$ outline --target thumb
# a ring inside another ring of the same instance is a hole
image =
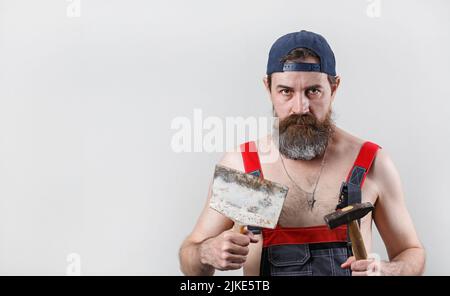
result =
[[[341,268],[350,268],[350,267],[352,263],[352,262],[356,261],[355,257],[353,256],[349,257],[342,265],[341,263]]]
[[[248,236],[250,238],[250,242],[252,243],[256,243],[260,240],[259,239],[257,236],[247,229],[247,227],[246,227],[243,233],[243,234]]]

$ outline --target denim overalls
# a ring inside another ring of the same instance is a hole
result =
[[[352,250],[348,235],[347,224],[331,230],[325,225],[309,227],[277,227],[273,229],[262,229],[249,226],[249,230],[256,234],[262,232],[263,240],[263,246],[260,264],[260,276],[350,276],[352,272],[348,269],[343,269],[339,266],[346,261],[348,257],[352,256]],[[347,181],[342,183],[340,199],[336,208],[342,208],[348,205],[361,202],[361,188],[377,152],[380,147],[372,142],[365,142],[362,146],[352,168],[348,174]],[[248,142],[241,145],[241,150],[245,172],[263,178],[262,171],[255,142]]]

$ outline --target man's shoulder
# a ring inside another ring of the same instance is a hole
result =
[[[381,147],[377,151],[369,173],[367,177],[377,183],[384,180],[388,175],[397,174],[396,169],[394,164],[387,150],[382,148],[380,144],[371,140],[362,139],[345,131],[340,130],[340,141],[341,145],[340,149],[343,151],[352,151],[356,155],[358,154],[362,146],[365,142],[369,141],[376,144]]]
[[[337,152],[340,153],[347,154],[345,155],[358,153],[360,149],[366,140],[365,140],[354,135],[340,128],[336,128],[335,132],[333,136],[334,147]]]
[[[383,179],[383,180],[388,176],[392,176],[392,174],[397,174],[397,170],[391,157],[386,149],[379,149],[372,165],[372,169],[373,173],[372,174],[375,179]]]
[[[239,150],[240,149],[236,149],[232,151],[228,151],[224,153],[218,163],[219,164],[236,170],[243,171],[244,171],[244,168],[241,154]]]
[[[224,153],[220,159],[219,164],[241,171],[245,171],[243,161],[241,150],[240,146],[246,142],[242,142],[231,150]],[[270,156],[269,154],[273,154],[274,149],[272,143],[270,135],[259,138],[254,141],[256,148],[256,152],[258,153],[261,163],[264,163],[266,158]]]
[[[339,149],[343,151],[353,151],[359,153],[360,150],[364,143],[368,142],[372,142],[380,147],[377,152],[374,161],[373,165],[378,163],[380,167],[388,164],[391,160],[388,154],[385,149],[380,149],[382,148],[380,144],[369,139],[363,139],[341,129],[339,129],[337,133],[338,135]]]
[[[380,143],[360,138],[340,129],[339,134],[339,142],[340,144],[338,150],[342,153],[348,155],[348,153],[357,156],[363,144],[368,141],[372,142],[380,146],[380,147],[377,151],[366,180],[366,187],[370,182],[371,186],[375,186],[377,192],[381,194],[381,189],[390,186],[398,186],[399,178],[398,172],[392,159],[388,152],[384,147],[382,150]]]

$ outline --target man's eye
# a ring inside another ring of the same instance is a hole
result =
[[[320,94],[320,90],[316,88],[312,88],[314,89],[310,89],[307,91],[309,95],[316,95]]]
[[[291,90],[287,89],[283,89],[279,92],[283,95],[290,95],[291,94]]]

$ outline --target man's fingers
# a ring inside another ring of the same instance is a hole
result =
[[[232,254],[228,252],[223,252],[218,259],[217,267],[216,268],[220,270],[231,270],[240,269],[243,265],[245,262],[247,258],[246,256]]]
[[[232,263],[228,266],[230,266],[230,269],[239,269],[243,267],[243,264],[237,263]]]
[[[247,256],[234,255],[230,255],[228,259],[229,262],[233,263],[242,264],[246,262],[247,258]]]
[[[224,267],[220,267],[217,269],[222,270],[235,270],[239,269],[243,267],[243,264],[241,263],[229,263]]]
[[[250,238],[248,235],[237,233],[230,232],[226,234],[229,236],[225,237],[230,241],[238,245],[243,246],[248,246],[250,243]]]
[[[350,268],[352,263],[356,260],[354,256],[349,257],[342,265],[341,263],[341,268]]]
[[[250,242],[253,243],[257,243],[259,240],[259,238],[254,234],[246,228],[245,229],[245,230],[243,234],[248,236],[250,238]]]
[[[353,262],[351,266],[352,272],[352,276],[375,276],[380,275],[380,266],[379,262],[369,259],[367,260],[360,260]]]
[[[230,242],[231,243],[225,244],[223,251],[228,252],[235,255],[240,255],[244,256],[248,255],[249,251],[249,249],[250,248],[237,245]]]
[[[368,267],[373,261],[374,260],[358,260],[351,263],[351,267],[352,271],[367,271]]]
[[[252,236],[254,237],[250,238],[250,242],[253,243],[258,243],[259,241],[259,237],[255,235]]]

